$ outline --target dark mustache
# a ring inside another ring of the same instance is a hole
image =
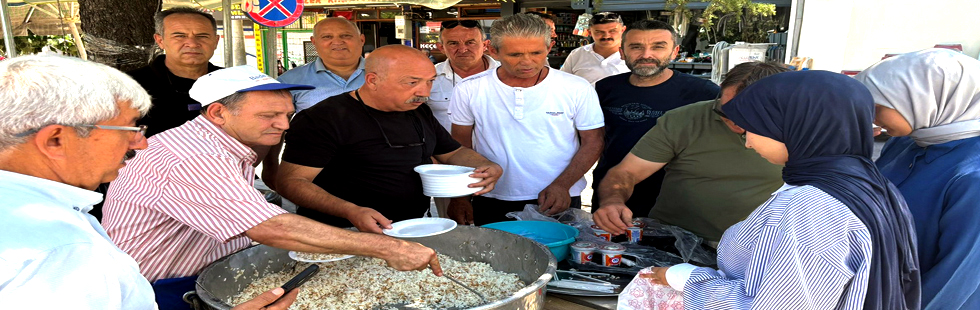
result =
[[[645,58],[643,59],[639,59],[634,62],[638,64],[643,63],[649,63],[658,65],[662,63],[659,60],[651,58]]]
[[[604,38],[600,39],[600,41],[614,41],[614,39],[612,38]]]

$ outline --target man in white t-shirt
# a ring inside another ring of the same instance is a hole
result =
[[[621,18],[617,13],[601,12],[595,14],[590,21],[590,32],[594,43],[574,49],[569,55],[562,66],[561,70],[584,78],[594,85],[598,81],[608,76],[630,72],[619,51],[622,37],[625,27]]]
[[[603,117],[595,91],[585,79],[563,72],[549,69],[545,62],[550,44],[550,29],[539,17],[526,14],[516,14],[495,22],[490,30],[491,38],[490,54],[501,63],[499,68],[474,75],[456,86],[450,107],[453,137],[464,146],[470,146],[479,153],[502,166],[504,171],[494,190],[480,197],[474,197],[472,203],[474,221],[477,225],[506,220],[506,212],[523,210],[525,204],[536,204],[543,213],[553,214],[581,205],[580,194],[587,184],[583,176],[597,160],[603,146]]]

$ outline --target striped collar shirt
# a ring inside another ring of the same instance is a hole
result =
[[[671,286],[684,292],[685,309],[862,309],[868,285],[872,244],[867,227],[848,207],[835,198],[815,187],[784,185],[766,202],[749,215],[747,219],[732,226],[724,234],[718,248],[718,270],[682,264],[668,268],[667,279]]]
[[[109,235],[118,246],[136,259],[144,276],[151,281],[197,275],[205,266],[218,259],[248,246],[252,241],[243,234],[253,227],[285,211],[269,202],[254,188],[254,164],[257,159],[255,152],[232,137],[200,115],[181,126],[164,132],[149,139],[147,149],[139,152],[120,172],[119,178],[111,183],[104,206],[104,224]]]

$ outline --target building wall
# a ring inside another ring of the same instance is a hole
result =
[[[842,70],[862,70],[878,61],[886,54],[904,53],[933,47],[937,43],[961,43],[966,54],[976,58],[980,52],[980,1],[974,0],[805,0],[804,5],[803,19],[797,56],[814,58],[814,68],[838,72]]]

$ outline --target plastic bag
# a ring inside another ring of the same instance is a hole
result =
[[[700,266],[714,267],[716,263],[716,252],[707,249],[701,245],[703,239],[694,234],[679,227],[663,224],[653,219],[647,218],[638,218],[646,225],[643,230],[644,241],[639,244],[630,244],[622,243],[627,249],[623,256],[623,265],[610,267],[595,263],[579,264],[568,261],[572,268],[582,270],[633,275],[647,267],[665,267],[683,263],[690,263]],[[599,247],[609,244],[617,244],[597,236],[591,226],[594,225],[592,214],[584,210],[573,208],[551,216],[540,213],[537,205],[527,204],[523,211],[506,213],[506,216],[519,220],[529,220],[558,222],[572,226],[580,231],[576,241],[588,241],[595,242]]]
[[[568,224],[574,222],[584,221],[591,222],[592,220],[592,215],[588,212],[584,210],[576,208],[572,208],[554,215],[546,215],[538,211],[539,206],[534,204],[526,204],[523,211],[517,212],[510,212],[504,215],[506,216],[521,221],[531,220],[556,222]]]
[[[643,230],[643,237],[648,239],[648,244],[655,243],[659,240],[667,240],[674,239],[673,248],[680,256],[684,262],[692,262],[707,266],[716,265],[716,253],[713,251],[708,251],[702,246],[704,239],[691,232],[676,226],[663,224],[654,219],[648,218],[637,218],[646,225]],[[655,247],[659,246],[665,248],[661,243],[653,246]],[[666,247],[669,252],[674,252],[668,247]]]
[[[627,285],[619,295],[617,309],[620,310],[682,310],[684,309],[683,296],[683,292],[677,291],[668,286],[653,284],[650,280],[642,278],[638,275],[652,273],[651,268],[647,268],[640,271],[636,277]]]

